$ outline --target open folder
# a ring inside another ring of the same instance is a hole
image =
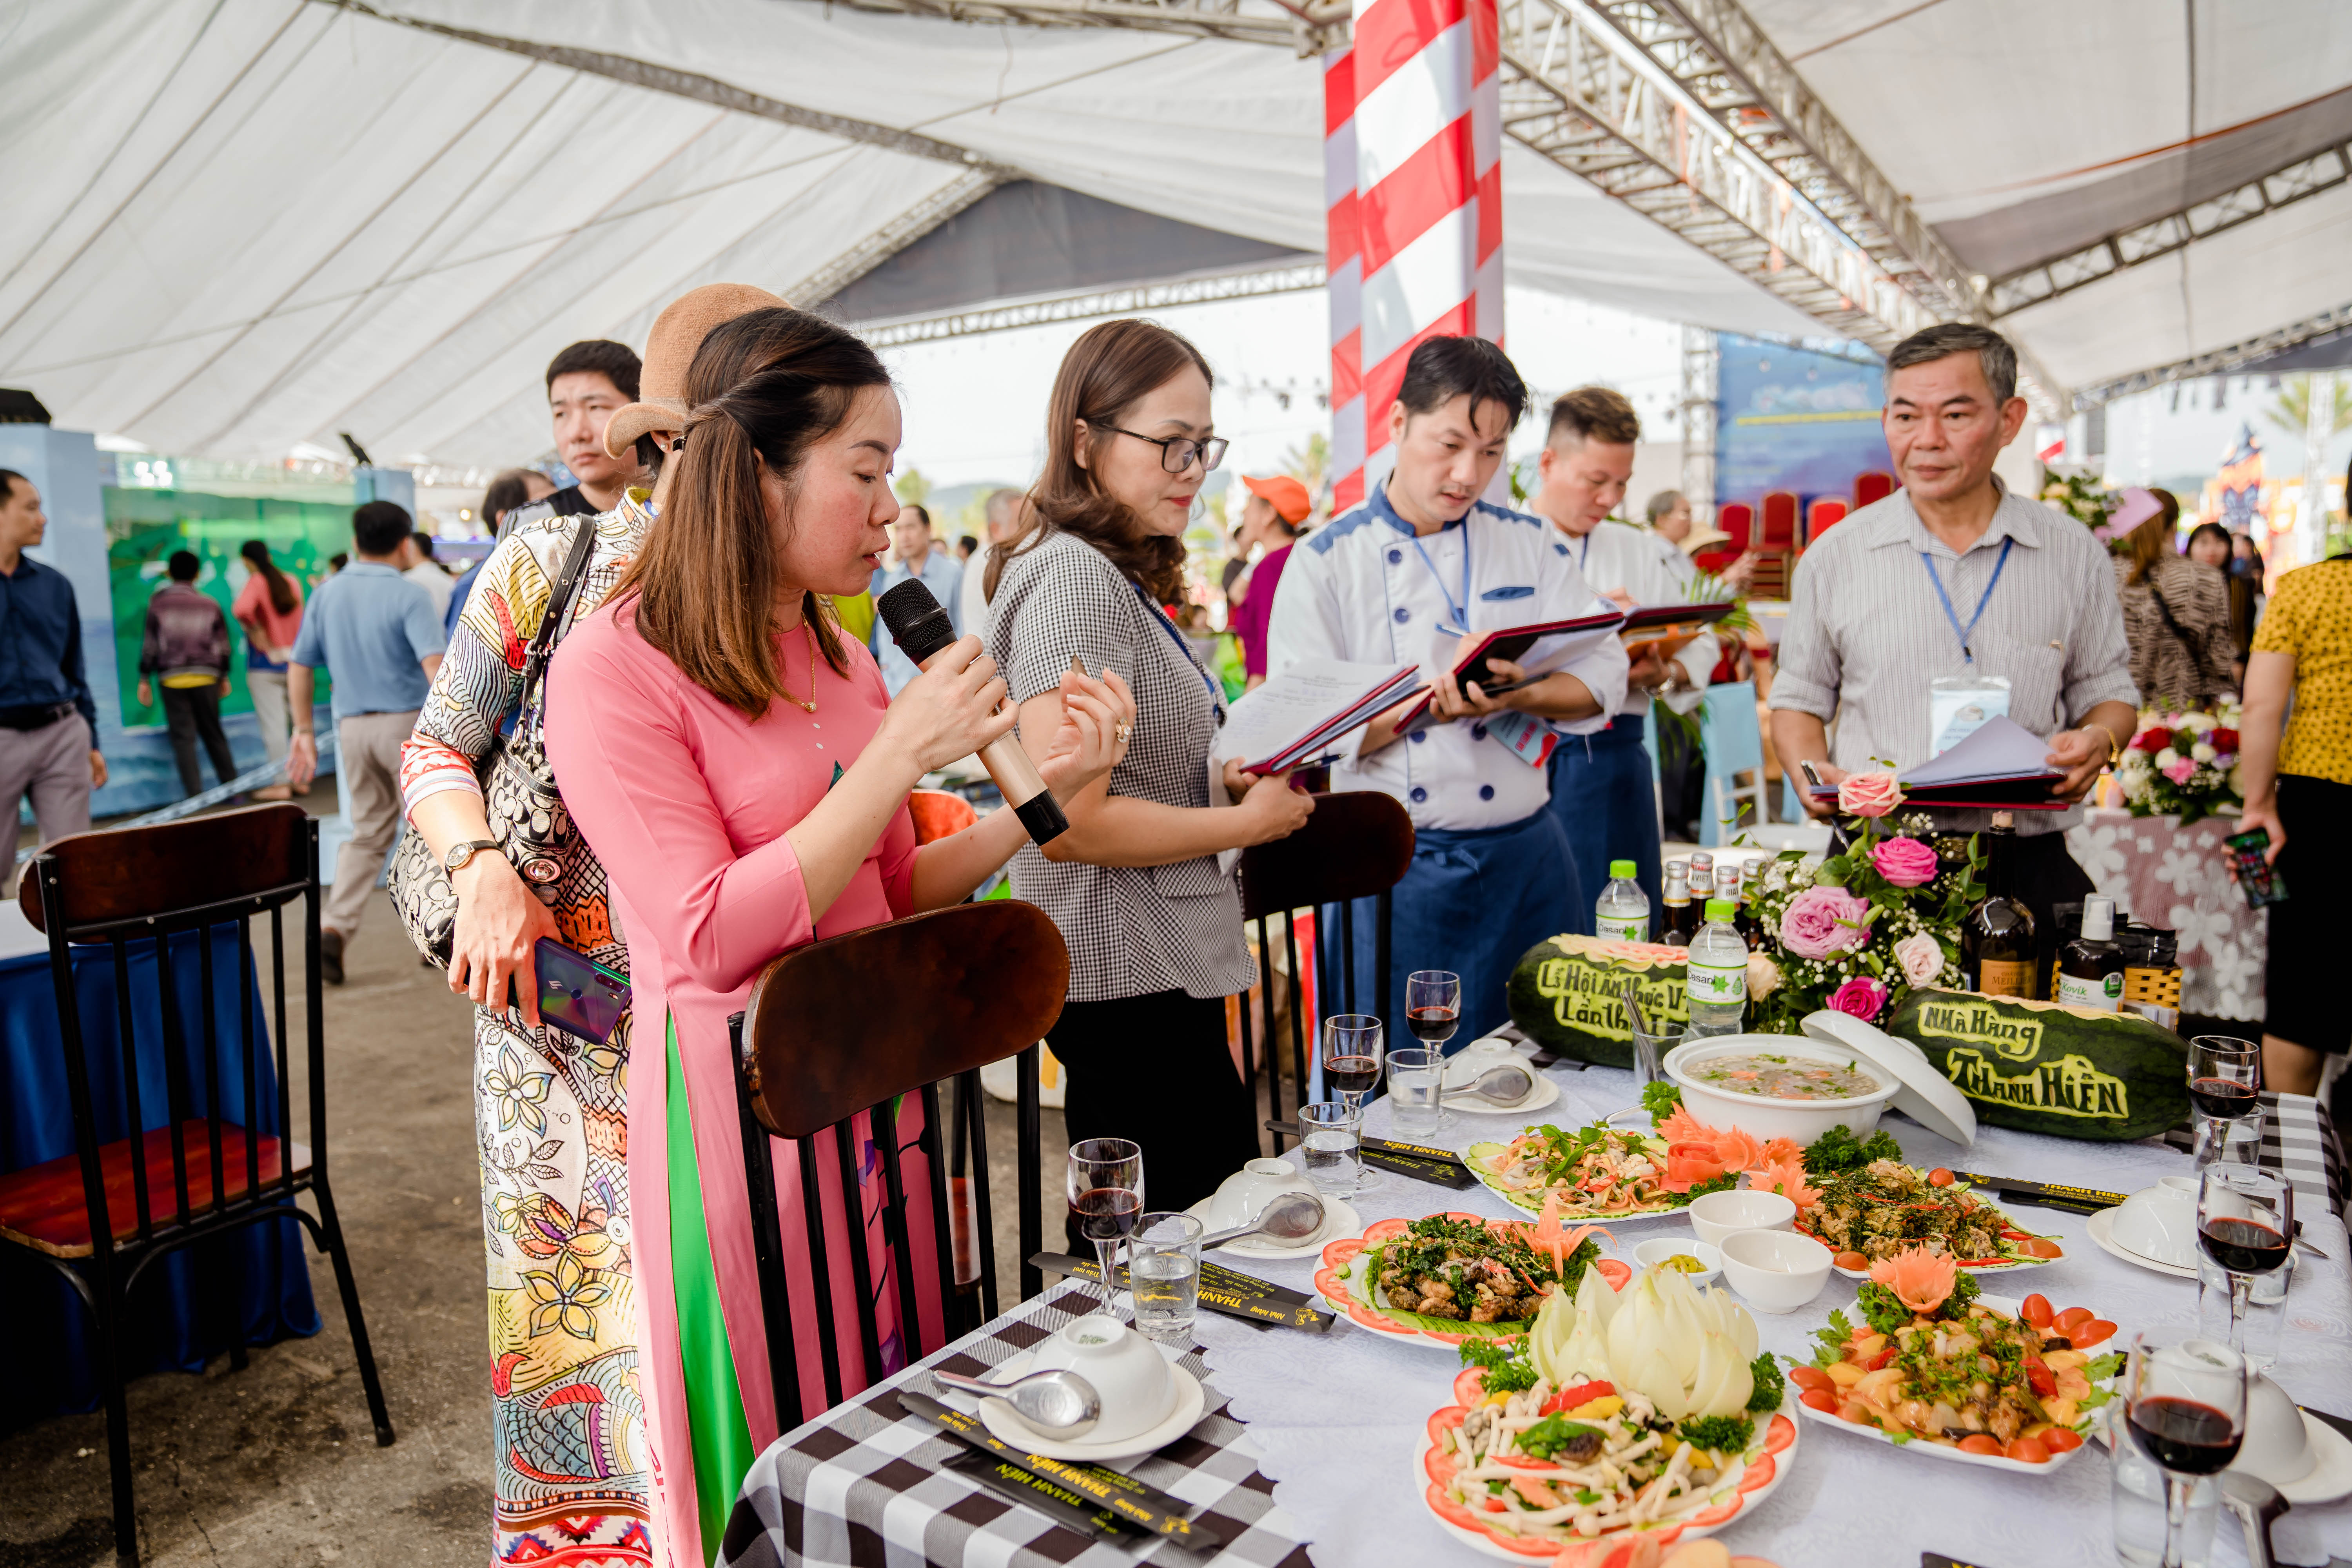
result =
[[[2050,785],[2064,774],[2046,763],[2049,743],[2004,716],[1995,716],[1935,759],[1897,775],[1908,805],[1927,807],[2062,811],[2074,804],[2050,795]],[[1826,785],[1808,790],[1814,799],[1835,799],[1837,788]]]
[[[1449,667],[1460,686],[1475,682],[1490,697],[1529,684],[1557,670],[1617,633],[1626,621],[1626,613],[1602,600],[1597,612],[1576,617],[1471,634],[1460,639],[1458,647],[1440,647],[1451,654]],[[1424,684],[1410,703],[1400,710],[1395,722],[1400,730],[1425,711],[1433,697],[1433,687]],[[1496,659],[1519,666],[1526,680],[1512,682],[1498,679],[1490,666]]]
[[[1234,702],[1215,742],[1212,771],[1224,760],[1238,758],[1248,772],[1260,774],[1284,771],[1307,759],[1321,755],[1337,740],[1366,723],[1412,689],[1420,671],[1413,664],[1374,664],[1324,658],[1301,659]]]
[[[1707,627],[1727,616],[1736,606],[1727,602],[1667,604],[1637,606],[1627,612],[1618,633],[1626,644],[1629,658],[1637,661],[1653,651],[1662,658],[1671,658],[1706,633]]]

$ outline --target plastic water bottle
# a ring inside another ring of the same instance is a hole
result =
[[[1746,999],[1746,968],[1749,949],[1735,925],[1738,906],[1727,899],[1711,898],[1706,907],[1706,921],[1689,944],[1686,974],[1689,1033],[1693,1037],[1737,1034],[1742,1031]]]
[[[1601,892],[1596,906],[1596,931],[1600,939],[1646,942],[1650,941],[1650,907],[1648,898],[1636,880],[1637,869],[1635,862],[1619,859],[1610,863],[1610,880]]]

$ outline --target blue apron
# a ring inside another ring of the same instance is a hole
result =
[[[1588,935],[1594,931],[1594,906],[1607,882],[1610,861],[1628,858],[1637,866],[1637,881],[1650,900],[1653,936],[1663,907],[1661,840],[1655,796],[1656,769],[1644,745],[1642,716],[1619,714],[1607,729],[1586,737],[1563,735],[1550,761],[1550,812],[1563,828],[1586,900],[1570,929]]]
[[[1410,868],[1392,892],[1391,969],[1386,1006],[1372,1006],[1377,980],[1377,902],[1370,898],[1352,901],[1354,1004],[1349,991],[1338,904],[1323,906],[1319,921],[1318,1016],[1349,1011],[1376,1011],[1384,1018],[1390,1046],[1413,1044],[1405,1024],[1405,979],[1413,970],[1436,969],[1455,972],[1462,981],[1462,1020],[1445,1049],[1451,1054],[1508,1021],[1507,984],[1513,969],[1525,952],[1553,935],[1591,930],[1592,914],[1557,821],[1542,809],[1516,823],[1475,831],[1418,828]]]

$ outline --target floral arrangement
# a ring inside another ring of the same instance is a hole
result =
[[[1871,1022],[1891,1015],[1915,986],[1959,987],[1959,927],[1968,910],[1985,896],[1982,847],[1973,838],[1948,839],[1940,850],[1925,815],[1896,819],[1904,796],[1892,773],[1853,774],[1839,786],[1839,811],[1850,820],[1843,852],[1827,857],[1786,850],[1766,868],[1759,881],[1756,912],[1767,939],[1763,949],[1751,953],[1748,963],[1748,1029],[1797,1034],[1803,1017],[1826,1007]]]
[[[2239,756],[2240,708],[2234,701],[2224,701],[2216,714],[2142,711],[2137,732],[2114,766],[2114,774],[2132,816],[2177,816],[2184,826],[2242,805],[2243,798]]]
[[[2051,469],[2036,499],[2069,515],[2095,531],[2104,526],[2116,507],[2116,497],[2095,479],[2082,474],[2063,474]]]

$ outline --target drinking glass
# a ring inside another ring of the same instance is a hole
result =
[[[1384,1027],[1379,1018],[1367,1015],[1342,1014],[1328,1017],[1323,1023],[1321,1061],[1326,1089],[1359,1109],[1366,1097],[1379,1083],[1383,1052]]]
[[[1461,984],[1459,975],[1451,972],[1425,970],[1410,973],[1406,984],[1406,1012],[1409,1029],[1419,1044],[1440,1050],[1453,1037],[1459,1026]]]
[[[2242,1358],[2245,1350],[2244,1318],[2256,1278],[2268,1275],[2286,1263],[2294,1237],[2293,1187],[2281,1173],[2234,1162],[2206,1164],[2201,1173],[2198,1216],[2200,1246],[2205,1256],[2225,1272],[2230,1293],[2229,1348]]]
[[[1116,1252],[1120,1240],[1131,1233],[1143,1211],[1144,1174],[1140,1147],[1131,1141],[1112,1138],[1081,1140],[1069,1147],[1066,1183],[1069,1205],[1084,1237],[1095,1245],[1100,1269],[1100,1311],[1116,1318],[1113,1303]]]
[[[1190,1339],[1197,1314],[1201,1244],[1205,1227],[1201,1220],[1185,1213],[1158,1212],[1144,1215],[1129,1240],[1129,1275],[1137,1329],[1149,1339],[1182,1342]]]
[[[2260,1100],[2260,1047],[2256,1043],[2231,1037],[2203,1036],[2191,1040],[2186,1068],[2191,1100],[2194,1162],[2200,1167],[2218,1160],[2258,1163],[2264,1114]]]
[[[1319,1189],[1336,1195],[1347,1195],[1361,1190],[1363,1170],[1360,1153],[1361,1110],[1343,1100],[1307,1103],[1299,1107],[1301,1147],[1308,1180]]]
[[[1629,1021],[1628,1026],[1633,1051],[1637,1084],[1643,1085],[1666,1079],[1664,1063],[1671,1053],[1692,1037],[1687,1026],[1654,1026],[1648,1032]]]
[[[2167,1485],[2164,1568],[2183,1568],[2191,1492],[2200,1479],[2219,1474],[2236,1458],[2244,1437],[2248,1373],[2243,1356],[2228,1347],[2178,1328],[2144,1331],[2134,1338],[2126,1376],[2124,1427],[2135,1447],[2164,1470]]]
[[[1388,1089],[1393,1129],[1408,1137],[1425,1137],[1436,1133],[1441,1122],[1444,1059],[1442,1052],[1433,1047],[1413,1047],[1394,1048],[1387,1053]]]

